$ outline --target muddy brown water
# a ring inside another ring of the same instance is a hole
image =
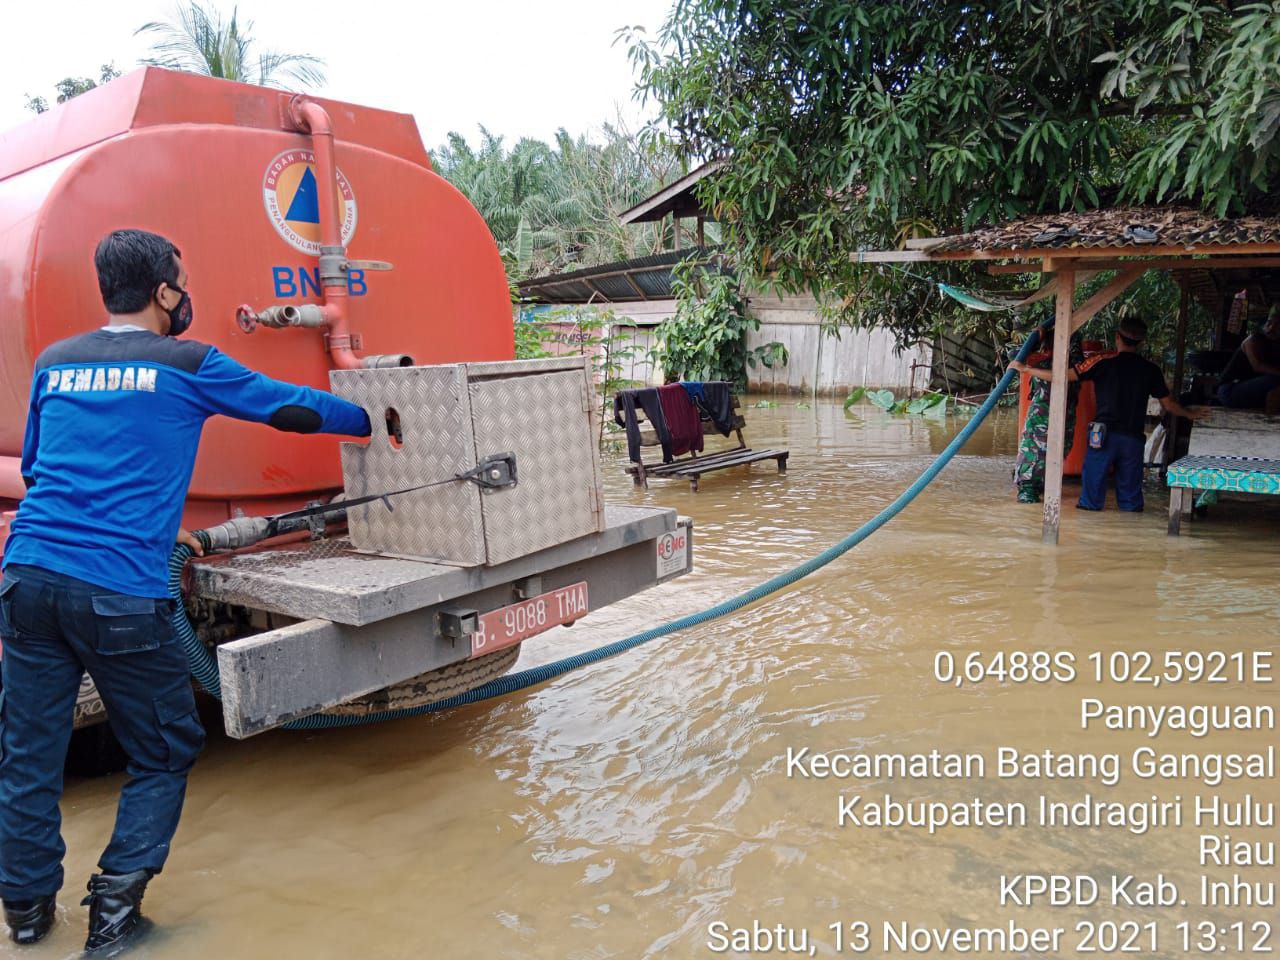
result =
[[[1069,926],[1079,917],[1161,919],[1169,929],[1157,956],[1183,956],[1169,931],[1177,918],[1256,919],[1258,911],[1000,908],[996,876],[1026,870],[1093,874],[1163,871],[1193,891],[1198,830],[1187,826],[1135,837],[1116,831],[951,828],[936,834],[835,826],[841,793],[941,799],[1075,798],[1087,790],[1118,800],[1214,792],[1190,782],[1125,781],[1113,788],[1019,780],[893,782],[801,781],[785,777],[786,748],[855,751],[1130,750],[1150,742],[1142,732],[1079,731],[1081,696],[1124,702],[1277,704],[1276,685],[1132,693],[1087,682],[1043,687],[939,685],[930,674],[937,651],[1090,650],[1240,649],[1277,646],[1280,506],[1225,506],[1186,537],[1165,537],[1162,492],[1150,491],[1146,515],[1066,513],[1060,548],[1040,545],[1038,508],[1016,505],[1008,480],[1017,426],[1002,410],[912,508],[864,545],[789,591],[738,614],[516,695],[441,715],[368,728],[307,734],[279,732],[236,743],[215,730],[193,775],[185,815],[166,872],[151,884],[146,904],[160,929],[135,957],[404,957],[568,958],[709,957],[707,924],[783,923],[812,930],[818,956],[831,956],[829,923],[894,919],[924,925],[1052,922]],[[707,477],[697,496],[681,481],[656,481],[648,492],[634,492],[615,455],[607,466],[610,499],[673,506],[696,521],[696,572],[526,645],[522,667],[590,647],[732,595],[816,553],[885,506],[942,448],[960,424],[894,417],[865,406],[849,416],[831,402],[802,407],[789,400],[748,412],[752,443],[791,448],[790,471],[779,477],[771,462]],[[111,826],[120,777],[69,782],[64,801],[68,880],[55,937],[22,957],[71,957],[82,940],[85,911],[75,903]],[[1176,750],[1262,749],[1274,732],[1205,741],[1167,733],[1156,744]],[[1277,795],[1275,781],[1225,784],[1219,796]],[[1253,869],[1250,878],[1277,880],[1275,868]]]

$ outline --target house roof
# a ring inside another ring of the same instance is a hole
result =
[[[672,269],[678,262],[695,255],[706,255],[715,248],[691,248],[679,250],[521,281],[518,285],[519,294],[529,299],[547,303],[621,302],[669,299],[673,297],[671,278]]]
[[[717,159],[705,163],[618,215],[621,224],[658,221],[673,213],[679,218],[698,217],[713,219],[710,212],[703,208],[697,198],[695,188],[699,182],[718,170],[724,165],[724,161]]]
[[[1147,207],[1129,206],[1088,211],[1033,215],[964,233],[914,242],[911,246],[930,255],[939,255],[1004,251],[1113,249],[1120,253],[1138,254],[1153,248],[1200,248],[1220,248],[1226,246],[1280,244],[1280,216],[1246,216],[1222,219],[1193,208],[1173,206]]]

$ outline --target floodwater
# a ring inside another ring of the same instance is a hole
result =
[[[1171,926],[1178,920],[1274,920],[1277,912],[1198,907],[1197,828],[1158,829],[1138,838],[1119,830],[948,828],[937,833],[836,826],[840,794],[957,800],[1077,799],[1085,793],[1132,802],[1159,795],[1277,798],[1276,781],[1230,782],[1215,791],[1191,781],[1126,780],[1111,788],[1069,780],[807,781],[786,777],[786,750],[890,752],[1027,750],[1129,752],[1142,744],[1180,752],[1261,750],[1275,732],[1190,735],[1078,729],[1082,696],[1118,703],[1278,704],[1277,683],[1152,690],[1094,683],[944,686],[931,677],[937,652],[1073,651],[1083,674],[1089,651],[1243,650],[1277,646],[1280,507],[1226,504],[1180,539],[1165,537],[1164,494],[1151,490],[1146,515],[1065,513],[1059,548],[1040,544],[1039,509],[1015,504],[1009,480],[1017,424],[1001,410],[916,504],[868,542],[791,590],[725,620],[671,637],[533,690],[442,715],[369,728],[227,740],[212,721],[210,743],[193,775],[185,814],[167,870],[151,884],[146,905],[160,929],[135,957],[608,958],[746,956],[708,950],[707,924],[783,923],[812,931],[817,956],[834,956],[829,923],[896,919],[917,925],[1055,923],[1071,927],[1079,918],[1158,920],[1165,925],[1156,957],[1184,957]],[[780,477],[771,463],[706,477],[697,496],[682,481],[656,481],[648,492],[634,491],[613,456],[607,469],[610,499],[672,506],[696,521],[696,572],[526,645],[522,666],[586,648],[733,595],[823,549],[886,505],[940,451],[960,423],[894,417],[864,405],[848,416],[836,403],[783,400],[774,408],[748,410],[752,443],[791,448],[790,471]],[[1189,908],[1001,908],[996,877],[1022,872],[1164,875],[1182,886]],[[64,803],[68,882],[53,942],[20,953],[29,958],[74,956],[83,935],[82,884],[110,830],[120,777],[69,782]],[[1240,871],[1252,880],[1277,880],[1275,867]],[[1228,830],[1256,840],[1275,831]]]

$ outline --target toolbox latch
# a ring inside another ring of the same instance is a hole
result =
[[[485,492],[515,486],[518,481],[516,458],[514,452],[506,452],[486,457],[479,461],[475,467],[463,473],[457,475],[456,479],[467,480],[475,483]]]

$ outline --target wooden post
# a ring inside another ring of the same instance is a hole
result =
[[[1074,332],[1080,329],[1098,312],[1114,300],[1146,272],[1146,268],[1138,267],[1121,271],[1113,279],[1078,308],[1072,311],[1071,331]],[[1076,275],[1076,283],[1083,282],[1087,277],[1083,275]]]
[[[705,247],[705,217],[700,213],[697,218],[697,242],[699,247]]]
[[[1180,280],[1181,295],[1177,322],[1176,339],[1176,353],[1172,391],[1174,399],[1178,401],[1184,375],[1187,331],[1190,295],[1189,288]],[[1170,416],[1169,421],[1169,429],[1166,435],[1165,453],[1162,464],[1166,470],[1174,458],[1178,439],[1179,427],[1179,418]],[[1171,527],[1171,533],[1177,533]]]
[[[1184,504],[1184,499],[1188,493],[1185,487],[1172,487],[1170,491],[1170,503],[1167,530],[1169,536],[1179,536],[1181,529],[1182,515]]]
[[[1173,389],[1177,400],[1177,393],[1181,388],[1185,367],[1186,341],[1190,302],[1190,291],[1186,285],[1180,283],[1181,294],[1177,324],[1176,338],[1177,344],[1175,361]]]
[[[1056,269],[1057,289],[1055,297],[1055,323],[1046,465],[1042,539],[1046,543],[1057,544],[1059,536],[1065,431],[1068,394],[1067,376],[1075,285],[1075,270],[1069,263]]]

